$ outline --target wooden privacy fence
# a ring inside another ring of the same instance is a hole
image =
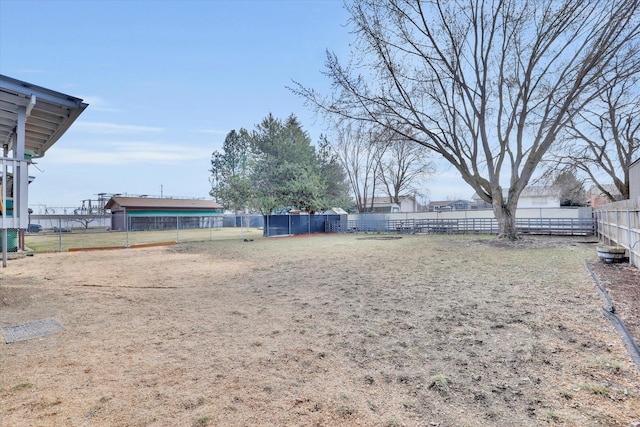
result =
[[[634,265],[640,268],[640,199],[626,200],[605,205],[594,209],[594,214],[597,224],[598,235],[602,242],[607,245],[625,247],[629,254],[629,263]]]

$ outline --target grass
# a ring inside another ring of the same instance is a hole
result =
[[[580,389],[587,391],[592,394],[600,396],[607,397],[609,394],[609,389],[605,385],[594,383],[584,383],[580,385]]]
[[[560,422],[561,418],[560,417],[555,411],[549,410],[546,414],[548,418],[554,422]]]
[[[449,379],[443,375],[439,374],[431,377],[430,382],[429,388],[439,391],[440,393],[444,393],[448,391],[449,385]]]
[[[614,419],[630,425],[639,407],[637,378],[615,369],[624,358],[622,345],[609,344],[616,340],[599,314],[600,305],[582,261],[594,251],[580,244],[562,245],[510,249],[493,240],[473,237],[407,236],[395,241],[362,240],[357,236],[315,236],[311,238],[257,239],[249,244],[237,239],[205,241],[169,247],[164,250],[117,251],[54,254],[26,259],[5,272],[7,302],[2,309],[3,316],[22,316],[26,306],[12,301],[28,301],[30,313],[50,312],[64,314],[67,333],[13,347],[2,357],[4,367],[17,379],[0,390],[0,407],[9,408],[4,423],[15,426],[38,425],[46,414],[48,425],[69,422],[113,426],[125,418],[130,425],[144,425],[151,419],[161,419],[169,424],[201,427],[212,425],[394,425],[600,425]],[[57,402],[57,396],[65,404],[39,413],[30,402]],[[88,369],[97,380],[88,385],[81,402],[73,386],[86,384]],[[37,385],[20,393],[7,388],[27,379]],[[121,354],[133,358],[126,371],[110,368],[121,363]],[[55,344],[56,353],[33,352],[47,343]],[[84,371],[66,361],[81,360]],[[109,402],[99,396],[119,396]]]
[[[11,391],[18,391],[31,388],[32,386],[33,388],[33,384],[31,383],[25,382],[27,383],[21,383],[16,385],[11,388]]]
[[[347,418],[354,414],[356,411],[351,402],[351,396],[346,393],[340,393],[338,396],[342,403],[338,405],[336,409],[336,413],[342,418]]]
[[[37,253],[56,252],[66,251],[70,248],[117,247],[126,247],[134,245],[167,242],[193,242],[215,240],[241,239],[246,238],[257,239],[262,237],[262,230],[254,228],[242,228],[225,227],[227,228],[174,230],[160,231],[140,231],[122,232],[116,231],[108,232],[101,230],[75,230],[71,233],[56,233],[26,234],[25,243],[28,248]]]
[[[211,420],[211,417],[207,415],[199,417],[194,421],[193,426],[194,427],[203,427],[208,425]]]
[[[604,356],[599,356],[601,357],[597,357],[589,359],[589,366],[595,367],[609,371],[614,372],[612,373],[620,374],[622,370],[623,365],[620,361],[612,360],[608,357]]]

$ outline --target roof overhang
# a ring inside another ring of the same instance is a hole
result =
[[[25,139],[24,149],[32,152],[34,157],[42,157],[49,148],[61,137],[88,105],[80,99],[2,75],[0,75],[0,148],[6,144],[10,152],[13,148],[13,142],[17,131],[18,117],[18,111],[23,106],[26,110]]]

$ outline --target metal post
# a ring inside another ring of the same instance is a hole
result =
[[[6,196],[6,186],[7,168],[6,159],[2,159],[2,169],[1,186],[2,192],[0,201],[2,202],[0,204],[3,223],[2,234],[2,264],[3,268],[7,268],[8,250],[8,246],[7,242],[8,238],[8,231],[5,222],[7,217],[6,213],[7,209]],[[8,146],[4,144],[4,152],[3,154],[6,158],[8,151]]]
[[[124,214],[125,224],[126,237],[125,246],[127,248],[129,248],[129,230],[130,226],[129,221],[129,217],[126,211],[125,212]]]
[[[177,214],[176,216],[176,243],[179,243],[179,218],[180,218]]]
[[[61,221],[61,217],[59,217],[58,220],[58,225],[59,243],[59,252],[62,252],[62,230]]]
[[[8,236],[8,232],[7,228],[3,228],[2,231],[2,262],[3,268],[7,268],[8,250],[8,242],[7,244]]]

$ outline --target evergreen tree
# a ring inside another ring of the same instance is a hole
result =
[[[243,211],[248,205],[250,198],[250,161],[251,157],[249,135],[244,128],[237,132],[233,130],[227,134],[223,145],[222,152],[213,152],[211,163],[211,176],[212,188],[209,194],[226,208],[236,211]]]
[[[336,206],[345,207],[349,205],[347,188],[344,182],[344,173],[334,158],[325,150],[317,153],[308,135],[304,130],[296,117],[292,115],[283,122],[270,114],[250,133],[243,129],[238,133],[231,131],[227,136],[222,153],[214,152],[212,158],[211,178],[212,182],[211,195],[222,202],[225,207],[237,210],[247,207],[265,214],[287,207],[313,212]]]
[[[561,206],[585,206],[587,202],[588,197],[583,185],[583,182],[577,178],[575,171],[571,170],[563,170],[556,175],[553,185],[560,190],[560,194]]]

